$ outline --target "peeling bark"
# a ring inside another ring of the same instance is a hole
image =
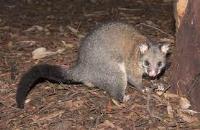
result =
[[[188,0],[176,0],[174,3],[174,15],[176,22],[176,29],[177,31],[180,26],[182,20],[185,14],[186,8],[187,8]]]

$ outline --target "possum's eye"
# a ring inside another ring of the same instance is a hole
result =
[[[157,64],[158,67],[161,67],[162,66],[162,62],[160,60]]]
[[[149,61],[145,60],[144,63],[145,66],[149,66],[150,65]]]

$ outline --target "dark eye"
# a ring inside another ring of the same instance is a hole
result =
[[[149,61],[145,60],[144,63],[145,66],[149,66],[150,65]]]
[[[161,67],[162,63],[160,60],[157,64],[158,67]]]

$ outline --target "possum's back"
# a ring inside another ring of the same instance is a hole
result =
[[[113,22],[115,23],[111,23],[105,24],[99,27],[95,30],[86,36],[86,37],[81,44],[80,49],[79,62],[91,62],[97,63],[100,62],[106,62],[114,60],[121,60],[125,57],[127,57],[123,55],[128,55],[134,48],[138,43],[137,38],[139,37],[143,39],[145,39],[141,34],[134,29],[131,25],[123,23]]]

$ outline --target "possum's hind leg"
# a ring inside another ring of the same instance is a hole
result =
[[[93,76],[94,80],[93,81],[94,85],[107,91],[112,97],[113,98],[118,101],[121,102],[127,101],[129,98],[130,97],[125,95],[125,91],[127,86],[127,77],[125,69],[125,67],[124,63],[114,63],[116,64],[112,64],[112,66],[106,66],[108,65],[101,66],[101,71],[98,71],[98,74]]]
[[[119,93],[115,95],[115,93],[113,96],[114,98],[121,102],[125,102],[129,100],[130,96],[129,98],[129,95],[125,95],[125,91],[127,86],[127,79],[128,81],[127,76],[125,65],[124,62],[120,62],[122,63],[118,63],[119,71],[119,75],[116,76],[116,87],[118,91],[115,92],[117,93]],[[120,93],[123,95],[123,98],[118,95]]]
[[[129,95],[126,95],[125,92],[127,84],[125,84],[125,81],[119,81],[121,80],[121,76],[119,79],[119,77],[117,78],[116,76],[116,83],[110,84],[110,86],[108,86],[112,89],[108,89],[111,91],[109,91],[112,97],[116,100],[120,102],[125,102],[129,100]]]

